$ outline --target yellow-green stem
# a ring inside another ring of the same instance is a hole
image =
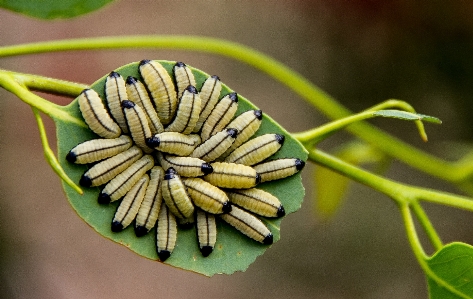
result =
[[[329,123],[304,132],[295,133],[291,134],[302,143],[306,143],[308,145],[314,145],[326,138],[333,133],[348,126],[360,121],[379,116],[374,114],[376,112],[384,109],[396,107],[406,110],[407,112],[416,113],[411,106],[404,102],[395,100],[389,100],[380,104],[370,108],[364,111]],[[422,121],[416,119],[417,126],[422,139],[427,141],[427,136]]]
[[[309,160],[322,165],[360,183],[361,183],[387,195],[399,204],[411,205],[416,203],[420,200],[462,209],[473,211],[473,200],[470,198],[430,189],[417,187],[401,183],[384,178],[362,169],[354,166],[322,151],[317,149],[308,149],[309,153]]]
[[[417,260],[424,272],[430,279],[434,280],[437,284],[446,289],[450,292],[456,295],[460,298],[470,299],[470,297],[460,292],[454,288],[447,282],[435,274],[431,269],[427,262],[428,257],[423,249],[417,234],[410,210],[409,205],[405,204],[401,204],[399,207],[406,229],[407,236],[412,249]]]
[[[396,108],[396,107],[402,110],[407,111],[412,113],[416,113],[415,109],[408,103],[404,101],[393,99],[389,99],[389,100],[374,106],[366,110],[369,111],[375,111],[392,108]],[[421,137],[424,142],[427,142],[428,140],[427,134],[426,134],[423,122],[419,120],[416,120],[415,123],[417,127]]]
[[[83,194],[83,190],[79,187],[70,179],[61,166],[54,153],[50,147],[47,137],[45,128],[40,113],[36,108],[32,107],[32,108],[38,127],[43,148],[44,153],[46,160],[51,167],[60,178],[73,189],[80,194]]]
[[[443,244],[440,238],[440,237],[433,226],[429,218],[422,207],[419,202],[416,201],[411,204],[411,206],[415,214],[427,235],[428,236],[431,243],[436,251],[440,250],[443,246]]]
[[[80,119],[74,117],[66,110],[65,106],[61,106],[53,103],[33,93],[29,90],[23,85],[16,81],[12,74],[7,73],[0,71],[0,86],[11,92],[27,104],[33,107],[49,116],[54,119],[59,119],[68,122],[73,123],[79,126],[87,128],[87,125]]]
[[[0,48],[0,57],[37,53],[61,51],[103,49],[134,48],[152,48],[189,50],[206,52],[230,57],[248,64],[266,73],[291,89],[297,94],[331,118],[336,119],[348,116],[351,112],[299,74],[290,69],[281,63],[255,50],[236,43],[218,39],[194,36],[124,36],[122,37],[105,37],[43,42],[5,47]],[[415,148],[365,123],[361,122],[346,128],[353,134],[373,145],[387,154],[400,160],[411,166],[448,181],[457,183],[465,178],[470,173],[465,173],[460,165],[449,163]]]
[[[0,73],[10,75],[18,84],[26,86],[29,90],[40,91],[52,94],[61,95],[76,98],[83,89],[89,88],[88,85],[57,79],[36,75],[20,73],[6,70],[0,69]]]

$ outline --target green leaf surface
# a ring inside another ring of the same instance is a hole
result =
[[[199,251],[195,228],[187,230],[179,229],[176,248],[171,256],[165,263],[173,266],[211,276],[218,273],[232,274],[236,271],[244,271],[260,255],[271,246],[263,245],[243,235],[230,226],[219,219],[217,225],[217,242],[213,253],[208,257],[204,258]],[[156,237],[155,228],[146,236],[139,238],[134,235],[133,224],[120,233],[113,233],[110,228],[113,216],[118,206],[117,202],[107,205],[100,205],[97,201],[100,188],[85,188],[82,196],[78,194],[71,188],[63,183],[63,187],[70,202],[77,214],[101,235],[125,246],[140,255],[153,260],[158,259],[155,247]],[[67,152],[79,143],[97,137],[92,131],[56,119],[58,146],[58,153],[60,161],[66,172],[76,183],[88,167],[69,163],[65,159]],[[258,188],[266,190],[279,198],[284,206],[287,214],[295,212],[300,208],[305,192],[302,185],[300,173],[277,181],[260,184]],[[273,120],[264,114],[262,125],[255,136],[267,133],[278,133],[287,136],[283,148],[271,158],[294,157],[307,161],[307,153],[303,146]],[[262,218],[264,222],[274,235],[274,242],[280,239],[280,223],[282,219],[276,219]],[[133,76],[141,80],[138,70],[138,63],[132,63],[116,70],[124,77]],[[239,107],[236,115],[256,107],[239,95]],[[203,82],[209,75],[192,68],[199,91]],[[66,109],[73,115],[82,119],[76,98]],[[106,75],[91,86],[103,97],[103,92]],[[176,63],[160,61],[171,74],[172,66]],[[223,84],[221,96],[228,94],[232,90]]]
[[[0,0],[0,7],[29,16],[42,19],[71,18],[97,10],[113,0]]]
[[[417,115],[420,116],[422,121],[425,121],[430,122],[436,124],[442,124],[442,122],[439,118],[418,113]]]
[[[437,252],[434,256],[427,260],[429,267],[442,282],[440,283],[428,276],[428,283],[430,298],[435,299],[446,299],[469,298],[473,298],[473,246],[464,243],[456,242],[447,245]]]
[[[422,114],[413,113],[399,110],[381,110],[374,112],[373,115],[383,117],[396,118],[406,120],[413,120],[411,121],[420,120],[425,121],[433,123],[440,124],[442,123],[441,120],[435,117]]]

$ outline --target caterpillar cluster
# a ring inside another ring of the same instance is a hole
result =
[[[263,117],[261,110],[249,110],[235,117],[238,105],[238,95],[233,92],[220,97],[222,86],[218,76],[209,76],[198,92],[192,71],[183,62],[178,62],[173,66],[172,75],[157,61],[144,60],[139,63],[139,69],[143,82],[131,76],[125,79],[118,72],[111,72],[106,80],[105,87],[106,106],[94,89],[85,89],[78,98],[80,111],[89,128],[101,138],[84,142],[71,149],[65,158],[72,163],[92,165],[82,176],[79,183],[83,186],[90,187],[105,185],[98,196],[99,203],[106,204],[122,199],[111,224],[111,231],[120,232],[135,220],[135,234],[139,237],[148,233],[153,227],[157,226],[156,252],[162,262],[170,257],[176,243],[178,223],[182,226],[196,225],[200,250],[203,256],[208,256],[215,246],[217,237],[216,216],[249,237],[263,244],[272,244],[273,237],[270,231],[257,216],[268,217],[280,217],[285,215],[284,208],[278,198],[261,189],[255,188],[259,183],[285,178],[299,172],[306,164],[298,158],[286,158],[267,160],[283,146],[285,137],[279,134],[265,134],[251,139],[260,127]]]

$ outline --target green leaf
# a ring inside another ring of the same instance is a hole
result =
[[[414,113],[398,110],[381,110],[374,112],[373,115],[383,117],[396,118],[406,120],[420,120],[429,122],[437,124],[442,124],[441,120],[435,117],[422,114]]]
[[[473,246],[464,243],[457,242],[448,244],[438,251],[434,256],[427,260],[429,267],[437,277],[441,279],[441,283],[435,280],[431,277],[428,278],[428,283],[430,298],[435,299],[442,299],[473,298]]]
[[[195,228],[185,230],[179,229],[177,244],[172,256],[164,263],[177,267],[211,276],[218,273],[230,274],[236,271],[244,271],[260,255],[269,247],[246,237],[227,224],[218,220],[218,226],[217,242],[213,253],[207,258],[202,257],[198,247]],[[157,260],[155,245],[155,228],[146,236],[139,238],[135,236],[132,225],[120,233],[113,233],[110,228],[112,219],[118,204],[102,205],[98,204],[97,199],[99,192],[99,188],[85,188],[83,197],[63,183],[64,190],[71,204],[81,218],[103,236],[123,245],[140,255],[153,260]],[[58,153],[61,164],[72,179],[77,183],[87,167],[68,163],[65,159],[67,152],[79,143],[97,137],[89,130],[56,120],[58,144]],[[301,205],[305,191],[302,185],[300,173],[278,181],[260,184],[259,187],[277,196],[283,204],[287,214],[297,211]],[[273,158],[288,157],[295,157],[307,161],[307,153],[303,146],[273,120],[264,114],[263,122],[256,135],[268,133],[279,133],[286,136],[285,143],[279,152],[275,154]],[[141,79],[138,70],[138,63],[132,63],[116,70],[124,77],[133,76]],[[272,219],[267,218],[262,219],[274,235],[274,241],[280,240],[280,219]],[[243,112],[256,107],[245,99],[240,97],[237,115]],[[196,69],[192,69],[196,79],[198,90],[209,75]],[[93,83],[92,87],[103,97],[103,91],[106,76]],[[72,115],[82,119],[76,99],[67,108]],[[161,61],[171,75],[171,69],[175,62],[167,62]],[[223,84],[222,95],[232,92],[227,86]]]
[[[437,124],[442,124],[442,122],[439,118],[418,113],[417,115],[420,116],[422,121],[425,121]]]
[[[325,219],[331,218],[338,210],[342,205],[350,183],[350,179],[327,168],[323,167],[318,167],[315,172],[313,179],[314,185],[317,186],[315,193],[314,205],[315,213],[322,218]],[[382,163],[387,161],[384,155],[371,146],[365,143],[357,141],[353,141],[345,144],[335,151],[334,155],[339,158],[354,165],[359,165],[369,163]]]
[[[97,10],[113,0],[0,0],[0,7],[29,16],[42,19],[71,18]]]

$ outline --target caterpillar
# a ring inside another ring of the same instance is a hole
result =
[[[156,251],[161,262],[171,258],[172,251],[177,250],[178,230],[196,226],[198,247],[204,257],[209,256],[217,244],[217,227],[219,222],[226,222],[255,241],[267,245],[273,242],[272,232],[257,217],[281,217],[286,214],[280,199],[268,192],[255,188],[258,184],[291,176],[302,169],[305,164],[300,158],[288,158],[266,161],[284,146],[285,136],[279,133],[264,132],[255,137],[265,121],[263,111],[256,109],[242,111],[238,109],[239,95],[222,84],[218,76],[194,77],[195,70],[182,62],[170,63],[150,60],[143,60],[137,64],[136,75],[113,70],[104,79],[104,102],[94,89],[86,89],[78,97],[79,108],[88,127],[101,138],[86,141],[73,147],[65,157],[71,163],[89,165],[78,183],[85,187],[100,187],[98,202],[105,205],[111,202],[120,201],[111,222],[111,231],[118,233],[133,225],[136,236],[141,237],[156,228]]]

